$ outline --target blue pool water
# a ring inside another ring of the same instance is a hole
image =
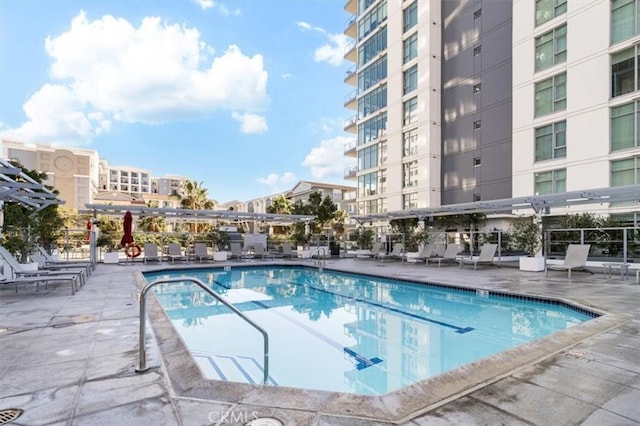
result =
[[[556,303],[548,303],[532,299],[525,300],[478,291],[399,281],[390,279],[302,267],[276,266],[244,267],[166,271],[144,273],[147,281],[184,276],[195,277],[206,283],[268,332],[270,341],[270,383],[285,386],[373,395],[384,394],[591,319],[593,315]],[[263,337],[226,307],[192,283],[158,284],[155,294],[206,377],[212,379],[254,383],[262,383]]]

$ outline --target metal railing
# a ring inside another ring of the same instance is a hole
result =
[[[146,295],[151,288],[159,284],[189,281],[195,284],[207,293],[223,304],[262,334],[264,342],[263,371],[263,384],[267,384],[269,375],[269,340],[267,332],[235,307],[220,295],[210,288],[197,278],[189,277],[180,277],[178,278],[158,279],[146,285],[141,292],[139,302],[140,307],[139,336],[139,366],[134,370],[139,373],[144,372],[149,369],[146,365],[145,335],[146,331],[145,323],[146,317]]]

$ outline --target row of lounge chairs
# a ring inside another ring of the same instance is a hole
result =
[[[153,243],[145,243],[143,253],[143,262],[146,263],[150,261],[159,262],[166,260],[172,263],[193,260],[201,263],[207,261],[213,261],[214,257],[208,250],[206,243],[195,243],[193,253],[187,254],[183,253],[182,248],[178,243],[169,243],[167,249],[167,254],[163,255],[159,249],[158,245]],[[266,259],[273,259],[276,257],[296,257],[290,245],[287,244],[283,245],[283,254],[277,254],[268,252],[263,244],[255,244],[251,252],[242,250],[241,244],[233,241],[230,245],[230,259],[238,260],[255,258]]]
[[[50,283],[65,283],[70,285],[72,295],[84,284],[95,266],[90,262],[66,262],[53,259],[43,248],[38,248],[39,251],[30,255],[31,259],[38,263],[38,270],[33,270],[27,269],[4,247],[0,246],[0,257],[4,265],[3,276],[0,280],[0,286],[14,286],[17,293],[19,284],[36,284],[36,291],[39,291],[40,284],[44,284],[46,289]]]

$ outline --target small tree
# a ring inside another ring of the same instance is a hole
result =
[[[511,238],[516,246],[517,247],[527,252],[529,256],[533,257],[538,253],[541,247],[542,240],[541,239],[541,232],[538,225],[535,222],[533,217],[520,217],[511,223],[510,232]]]

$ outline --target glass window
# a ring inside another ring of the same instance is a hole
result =
[[[418,150],[418,133],[417,129],[414,129],[403,133],[403,156],[407,156],[417,154]]]
[[[358,197],[363,197],[377,194],[377,173],[373,172],[365,175],[358,176]]]
[[[358,145],[362,145],[378,139],[386,135],[387,113],[385,112],[379,114],[364,122],[358,126]]]
[[[567,27],[566,24],[535,38],[535,68],[537,72],[552,66],[566,61],[567,53]]]
[[[542,81],[535,84],[535,116],[537,117],[558,111],[562,111],[566,109],[566,73],[562,73]]]
[[[417,32],[413,34],[403,42],[404,53],[403,56],[403,63],[406,63],[417,57],[418,41],[418,34]]]
[[[640,106],[637,102],[623,105],[617,107],[611,108],[611,151],[617,151],[636,147],[640,145],[638,142],[638,127],[640,110]]]
[[[378,172],[378,186],[379,194],[384,194],[386,189],[386,170],[382,170]]]
[[[475,193],[473,195],[473,200],[474,202],[481,201],[481,194]]]
[[[640,169],[640,157],[634,157],[610,162],[611,174],[611,178],[610,186],[634,185],[639,183]]]
[[[418,185],[418,161],[411,161],[411,162],[403,164],[403,187],[412,187]]]
[[[633,48],[626,49],[611,56],[611,75],[612,97],[618,96],[638,90],[638,65],[636,47],[631,47]]]
[[[404,194],[403,197],[403,209],[405,210],[409,210],[414,209],[418,207],[417,203],[418,195],[417,193],[411,193],[409,194]]]
[[[482,88],[482,84],[480,83],[473,85],[473,90],[474,94],[477,93],[481,92]]]
[[[540,25],[562,14],[566,13],[567,9],[567,0],[536,0],[535,9],[535,22],[536,26]]]
[[[418,116],[418,98],[414,97],[404,102],[403,106],[404,118],[403,122],[404,126],[417,122]]]
[[[358,118],[361,119],[387,106],[387,87],[385,83],[382,86],[375,89],[363,96],[358,99]]]
[[[475,56],[479,56],[481,54],[482,50],[482,46],[476,46],[473,51],[473,55]]]
[[[535,129],[535,162],[540,161],[566,157],[566,121],[562,121],[545,126],[540,127]]]
[[[566,192],[566,169],[556,169],[558,170],[546,171],[548,172],[535,173],[534,178],[534,187],[535,195],[541,195],[546,194]]]
[[[369,65],[364,69],[358,73],[358,87],[360,92],[364,92],[372,86],[387,77],[387,56],[386,54]]]
[[[364,65],[375,57],[380,53],[387,49],[387,29],[385,25],[381,30],[374,34],[361,45],[358,49],[358,66],[362,66]]]
[[[631,37],[637,34],[638,8],[638,0],[611,0],[611,43],[613,44]]]
[[[482,9],[479,9],[474,12],[474,20],[476,20],[480,18],[482,13]]]
[[[387,19],[387,2],[383,1],[370,11],[365,14],[358,22],[358,41],[362,40],[365,37],[378,27],[382,23]]]
[[[474,168],[475,167],[477,167],[481,165],[481,158],[479,157],[475,157],[473,161]]]
[[[387,143],[386,141],[382,141],[379,143],[380,161],[380,165],[385,164],[385,163],[387,159]]]
[[[403,32],[407,32],[410,29],[417,25],[417,12],[418,2],[417,0],[413,2],[413,3],[403,10]]]
[[[378,166],[378,145],[374,145],[361,150],[358,153],[358,170],[360,171],[369,169],[374,168]]]
[[[418,69],[416,64],[407,70],[403,72],[403,94],[405,95],[413,91],[417,90],[418,77],[417,74]]]
[[[482,127],[481,120],[476,120],[475,122],[474,120],[473,126],[474,130],[480,129]]]

